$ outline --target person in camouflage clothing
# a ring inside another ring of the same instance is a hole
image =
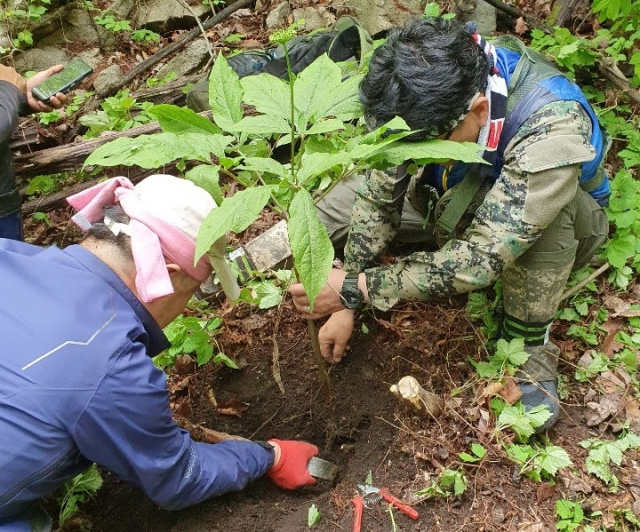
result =
[[[507,340],[523,337],[529,358],[516,375],[526,409],[547,404],[552,415],[541,429],[551,428],[560,413],[555,380],[560,349],[549,341],[549,330],[570,272],[585,265],[607,236],[608,224],[603,208],[610,192],[603,166],[606,144],[596,117],[579,88],[514,38],[508,38],[494,46],[453,20],[418,19],[392,31],[384,44],[376,50],[360,90],[367,122],[375,128],[400,115],[414,132],[408,140],[441,139],[476,142],[486,148],[482,155],[490,165],[429,165],[410,175],[408,163],[394,171],[373,171],[340,184],[318,204],[319,214],[337,248],[345,245],[344,270],[334,269],[310,312],[304,288],[298,284],[291,287],[295,305],[304,316],[314,319],[333,314],[319,332],[323,355],[331,364],[341,360],[352,332],[355,313],[364,303],[385,311],[401,301],[428,300],[481,289],[502,278],[505,316],[500,335]],[[384,266],[378,262],[393,241],[424,242],[424,249]],[[427,251],[433,243],[440,249]]]

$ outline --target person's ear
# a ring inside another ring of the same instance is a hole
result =
[[[184,272],[180,266],[174,263],[167,263],[166,266],[172,285],[176,291],[187,290],[193,290],[194,284],[196,288],[201,284]]]
[[[470,112],[474,118],[478,127],[481,128],[484,126],[489,118],[490,111],[489,108],[489,102],[486,96],[481,95],[476,98],[471,107]]]

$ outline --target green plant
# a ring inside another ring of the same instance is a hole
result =
[[[514,405],[505,405],[502,407],[497,420],[496,431],[503,431],[510,428],[516,435],[519,441],[525,441],[534,434],[536,429],[544,425],[544,424],[551,415],[546,405],[541,405],[526,411],[524,405],[517,403]]]
[[[483,459],[487,452],[485,448],[480,444],[476,443],[471,443],[471,451],[473,454],[471,455],[467,453],[459,453],[459,457],[463,462],[470,463],[474,463],[479,461]]]
[[[371,132],[366,132],[362,121],[355,122],[363,115],[356,88],[362,76],[358,75],[342,79],[342,69],[324,54],[297,76],[292,73],[288,54],[285,50],[289,76],[288,82],[267,74],[249,76],[240,80],[222,54],[218,55],[210,74],[209,101],[215,123],[190,110],[169,105],[157,105],[151,112],[159,121],[162,133],[134,138],[121,138],[100,147],[86,160],[85,165],[136,165],[146,168],[156,168],[176,160],[183,169],[188,160],[204,163],[206,180],[203,186],[214,194],[220,172],[235,179],[245,188],[223,201],[203,222],[196,244],[196,257],[202,256],[214,242],[228,231],[243,232],[268,204],[289,220],[288,229],[296,276],[304,286],[312,305],[317,294],[325,284],[333,261],[333,248],[325,229],[318,220],[312,194],[325,191],[342,178],[372,168],[383,169],[413,159],[418,164],[453,159],[480,162],[475,143],[459,144],[440,140],[401,144],[395,142],[410,133],[408,126],[399,118]],[[329,395],[330,389],[313,322],[308,321],[318,367]],[[274,43],[284,44],[295,35],[295,28],[273,32],[270,38]],[[289,161],[284,163],[272,158],[273,149],[281,146],[289,146]],[[244,116],[243,103],[253,107],[257,113],[252,116]],[[190,177],[199,185],[198,176],[192,169]],[[386,135],[388,128],[401,132]]]
[[[26,196],[43,195],[59,190],[59,182],[63,175],[64,174],[55,174],[53,175],[44,175],[36,176],[30,180],[25,190]]]
[[[636,449],[640,447],[640,437],[631,432],[625,432],[618,440],[612,441],[606,441],[593,438],[579,442],[581,446],[589,451],[586,461],[587,472],[597,477],[610,487],[611,492],[617,491],[619,483],[618,477],[613,472],[611,468],[611,464],[620,466],[625,452],[630,449]]]
[[[0,22],[14,48],[22,48],[33,45],[33,37],[32,33],[28,28],[30,24],[39,22],[48,10],[51,0],[25,0],[10,2],[7,0],[0,0]],[[11,50],[6,48],[0,48],[0,54],[7,54]]]
[[[592,360],[587,367],[580,367],[576,368],[575,379],[580,382],[587,382],[593,377],[609,369],[611,365],[611,360],[605,355],[595,351],[592,355]]]
[[[187,317],[181,315],[163,330],[171,344],[169,348],[154,358],[154,363],[160,367],[166,368],[174,366],[178,356],[186,354],[196,354],[196,363],[200,366],[205,364],[211,360],[215,363],[222,363],[234,369],[238,369],[237,364],[223,353],[219,352],[214,356],[214,343],[218,349],[220,348],[213,337],[220,332],[222,320],[218,318],[203,320],[193,316]]]
[[[543,445],[539,445],[535,443],[528,444],[505,444],[504,448],[508,458],[520,467],[519,475],[520,474],[538,482],[552,479],[559,470],[571,466],[572,462],[567,452],[561,447],[547,444]]]
[[[40,212],[37,212],[33,213],[32,218],[36,221],[40,221],[44,222],[47,226],[51,227],[51,222],[49,218],[46,213]]]
[[[133,41],[139,42],[154,43],[158,43],[160,40],[160,35],[157,33],[147,29],[136,29],[131,33],[131,37]]]
[[[116,20],[115,16],[109,13],[102,13],[94,17],[94,22],[98,25],[103,27],[107,30],[114,33],[119,33],[125,31],[133,31],[129,20]]]
[[[555,514],[559,518],[556,522],[556,527],[559,532],[572,532],[580,528],[585,520],[585,516],[580,504],[565,499],[561,499],[556,502]]]
[[[517,367],[522,365],[528,360],[529,356],[524,349],[524,340],[520,337],[507,342],[504,338],[497,341],[495,354],[490,356],[488,360],[477,362],[472,360],[471,362],[479,376],[486,379],[501,379],[506,375],[513,375]]]
[[[447,498],[451,496],[458,496],[464,493],[467,487],[467,477],[461,469],[454,470],[450,469],[443,469],[436,480],[433,481],[429,486],[418,491],[416,495],[421,497],[425,496],[442,497]]]
[[[154,118],[151,113],[154,107],[153,103],[147,102],[137,103],[136,99],[130,96],[128,90],[122,90],[114,96],[108,98],[101,104],[102,110],[80,117],[79,122],[89,128],[83,137],[88,138],[95,138],[105,131],[119,131],[129,129],[150,122]]]
[[[237,43],[243,40],[244,39],[244,35],[238,33],[234,33],[229,35],[224,39],[224,42],[230,44]]]
[[[58,122],[58,121],[62,120],[63,116],[61,112],[57,110],[54,110],[50,112],[44,112],[38,113],[38,117],[39,123],[43,125],[47,125]]]
[[[176,73],[172,71],[161,79],[155,78],[156,77],[151,77],[146,80],[146,85],[150,88],[163,85],[168,83],[176,79]]]
[[[307,520],[307,524],[308,528],[311,528],[318,524],[321,519],[322,515],[321,513],[313,503],[308,510]]]
[[[63,528],[65,523],[78,511],[78,505],[94,495],[100,488],[103,484],[103,480],[94,463],[91,467],[65,484],[64,489],[64,494],[58,502],[60,503],[59,520],[59,527]]]
[[[275,279],[266,278],[258,272],[256,274],[263,279],[251,280],[241,292],[240,297],[240,301],[244,301],[257,306],[261,309],[271,308],[279,305],[282,301],[285,293],[290,283],[292,275],[292,270],[278,270],[273,273]]]
[[[478,329],[487,340],[492,340],[498,337],[500,326],[500,320],[502,297],[501,282],[500,280],[494,284],[495,295],[492,302],[485,291],[471,292],[468,297],[468,301],[465,309],[470,320],[474,322],[482,320],[483,326]]]

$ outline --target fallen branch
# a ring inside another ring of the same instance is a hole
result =
[[[640,91],[632,85],[626,77],[620,70],[617,65],[616,61],[609,57],[605,57],[598,62],[599,71],[619,89],[626,94],[637,103],[640,103]]]
[[[224,20],[236,11],[252,4],[255,0],[240,0],[228,6],[204,22],[201,27],[194,28],[185,34],[179,41],[175,42],[156,53],[137,65],[131,70],[115,85],[97,95],[100,99],[117,92],[121,87],[126,86],[152,67],[157,64],[165,58],[180,50],[207,30]]]
[[[157,121],[124,131],[105,133],[98,138],[64,145],[16,156],[14,162],[16,177],[23,180],[39,175],[47,175],[80,169],[88,156],[100,146],[119,137],[134,137],[144,134],[151,134],[160,131],[160,127]],[[211,112],[204,112],[200,115],[211,118]]]
[[[573,287],[563,293],[560,301],[563,301],[578,292],[590,282],[597,278],[600,275],[610,268],[610,264],[607,262],[599,268],[593,272],[586,278],[582,281]]]
[[[499,0],[483,0],[487,3],[499,10],[509,15],[514,18],[522,18],[532,27],[542,30],[546,32],[550,32],[550,29],[546,26],[538,21],[535,17],[527,14],[512,6],[505,4]]]

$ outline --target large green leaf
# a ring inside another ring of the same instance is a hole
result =
[[[344,124],[341,120],[330,118],[332,119],[322,120],[316,123],[306,131],[304,133],[308,135],[315,134],[321,134],[336,131],[342,129],[346,126]]]
[[[314,113],[316,120],[325,117],[333,116],[345,120],[356,118],[362,116],[363,110],[358,91],[358,86],[363,76],[359,75],[355,75],[336,85],[329,88],[320,102],[319,101]]]
[[[253,171],[259,173],[270,173],[282,177],[286,177],[288,172],[287,168],[277,161],[273,159],[264,157],[247,157],[240,167],[246,170]]]
[[[229,65],[223,54],[219,53],[213,66],[209,80],[209,104],[212,111],[214,120],[225,129],[228,122],[234,123],[239,121],[243,116],[241,104],[243,96],[243,90],[238,76]]]
[[[364,156],[369,162],[379,162],[384,161],[391,165],[399,165],[410,159],[420,164],[427,164],[433,162],[460,161],[471,163],[486,163],[478,153],[482,148],[475,143],[467,142],[455,142],[443,140],[430,140],[421,142],[396,142],[382,146]],[[356,152],[361,148],[369,152],[371,148],[359,146]]]
[[[225,147],[230,143],[232,137],[220,135],[193,133],[178,135],[171,133],[160,133],[151,135],[142,135],[135,138],[121,137],[98,148],[85,160],[85,166],[116,166],[120,165],[129,166],[135,165],[148,169],[157,168],[178,159],[199,160],[203,162],[208,162],[212,153],[219,157],[223,156]]]
[[[216,204],[221,204],[223,200],[223,195],[219,183],[219,166],[211,165],[200,165],[193,168],[185,173],[185,178],[188,179],[209,192],[216,202]]]
[[[316,209],[311,196],[305,189],[300,189],[295,195],[290,206],[290,218],[288,222],[288,232],[296,269],[307,294],[311,305],[320,291],[326,284],[332,265],[334,255],[333,248],[325,227],[319,221],[316,213]]]
[[[335,63],[325,54],[323,54],[301,72],[296,79],[294,86],[294,105],[302,114],[307,121],[311,121],[312,117],[320,118],[320,116],[316,116],[319,106],[324,99],[325,95],[332,87],[340,85],[341,81],[341,71],[339,66]]]
[[[163,131],[177,134],[189,132],[217,134],[221,132],[220,128],[205,117],[188,108],[179,107],[165,104],[156,106],[148,112],[157,118]]]
[[[230,132],[239,133],[244,132],[244,133],[260,135],[271,134],[287,134],[291,129],[289,124],[285,119],[267,115],[260,115],[258,116],[250,116],[246,117],[234,124],[226,124],[225,129]]]
[[[316,152],[306,156],[302,159],[302,163],[297,171],[297,183],[302,184],[311,178],[322,174],[334,166],[342,164],[347,164],[351,159],[350,154],[345,152],[333,153]]]
[[[268,186],[257,186],[237,192],[231,197],[225,199],[219,207],[212,210],[202,224],[197,238],[195,260],[199,260],[211,247],[213,243],[228,231],[240,232],[247,228],[258,216],[262,209],[268,202],[272,188]]]
[[[258,112],[276,117],[283,118],[287,120],[290,118],[290,98],[289,85],[284,81],[270,74],[258,74],[260,75],[248,76],[241,80],[241,84],[244,91],[244,101],[248,104],[253,105]]]

